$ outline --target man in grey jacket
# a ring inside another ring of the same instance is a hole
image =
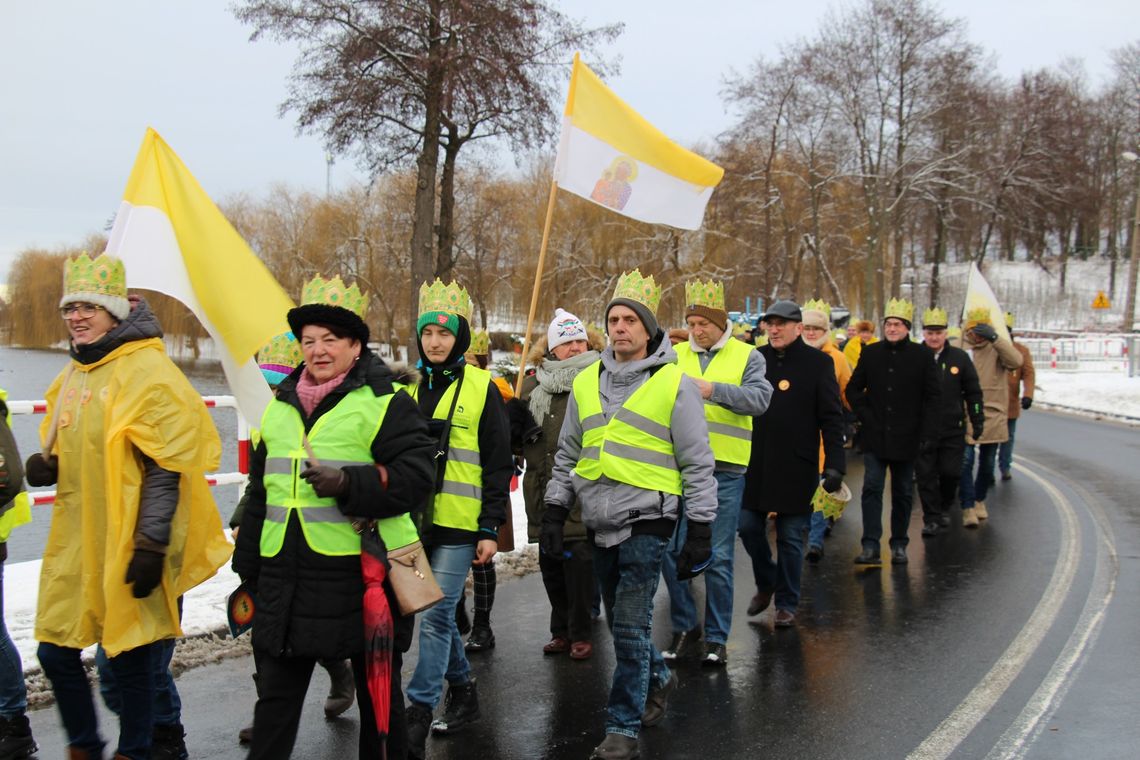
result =
[[[606,327],[611,345],[603,351],[600,362],[581,371],[574,383],[561,433],[552,476],[545,494],[546,507],[540,542],[541,550],[554,557],[562,556],[562,525],[576,497],[581,501],[583,521],[596,542],[594,560],[614,641],[616,665],[607,709],[606,736],[590,757],[605,760],[622,760],[639,756],[637,739],[641,726],[654,726],[663,719],[668,698],[678,683],[651,640],[652,606],[667,544],[674,531],[683,496],[689,533],[677,562],[677,577],[688,578],[700,572],[711,556],[711,525],[718,509],[714,462],[699,389],[675,366],[676,354],[655,319],[661,292],[655,282],[636,270],[621,277],[606,311]]]

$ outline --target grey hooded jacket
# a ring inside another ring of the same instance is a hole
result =
[[[595,543],[603,548],[618,545],[630,537],[633,524],[641,520],[678,519],[678,496],[611,480],[603,475],[593,482],[572,473],[580,456],[583,432],[575,399],[571,393],[559,438],[559,448],[545,496],[545,503],[570,508],[577,497],[581,501],[583,522],[595,533]],[[702,398],[694,383],[683,380],[679,387],[670,423],[675,456],[682,478],[686,517],[693,522],[712,523],[717,509],[717,486],[714,474],[714,459],[709,443]],[[609,420],[632,394],[648,380],[653,367],[676,362],[676,353],[667,340],[661,340],[645,359],[619,363],[610,346],[603,351],[600,360],[604,366],[599,380],[600,400],[605,418]]]

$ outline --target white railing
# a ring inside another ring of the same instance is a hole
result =
[[[1134,365],[1133,357],[1136,352],[1136,337],[1124,335],[1097,335],[1086,334],[1069,337],[1041,338],[1017,338],[1029,349],[1036,368],[1067,372],[1120,372],[1132,375],[1136,370],[1129,365]]]

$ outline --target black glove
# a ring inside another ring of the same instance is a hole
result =
[[[133,598],[141,599],[146,597],[161,583],[164,563],[164,554],[146,549],[136,549],[128,566],[124,583],[133,584]]]
[[[1020,403],[1022,410],[1029,410],[1032,405],[1033,401],[1032,397],[1021,397]]]
[[[995,328],[991,325],[984,323],[980,323],[971,328],[973,333],[978,337],[989,342],[995,342],[998,336]]]
[[[40,453],[36,453],[27,458],[25,465],[25,479],[30,486],[48,486],[56,484],[58,480],[58,459],[54,454],[46,458]]]
[[[825,492],[834,494],[841,489],[843,480],[843,475],[837,471],[830,469],[825,469],[823,473],[823,480],[822,485]]]
[[[687,525],[686,539],[677,560],[677,576],[678,580],[690,579],[703,572],[712,554],[711,543],[711,523],[697,523],[689,521]]]
[[[972,435],[970,436],[976,441],[980,440],[983,434],[984,426],[984,417],[971,418]]]
[[[347,493],[349,484],[348,477],[342,469],[326,465],[310,465],[300,473],[300,477],[312,486],[317,496],[323,498],[343,496]]]
[[[540,551],[549,557],[558,560],[563,560],[563,540],[564,524],[569,514],[569,510],[558,505],[548,504],[543,515],[540,530]]]

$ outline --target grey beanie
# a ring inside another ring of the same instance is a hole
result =
[[[625,306],[633,310],[644,324],[650,339],[654,338],[660,329],[654,314],[650,311],[646,305],[631,299],[621,297],[612,299],[607,305],[605,314],[606,316],[606,331],[608,336],[608,316],[611,309],[616,305],[620,305]]]

